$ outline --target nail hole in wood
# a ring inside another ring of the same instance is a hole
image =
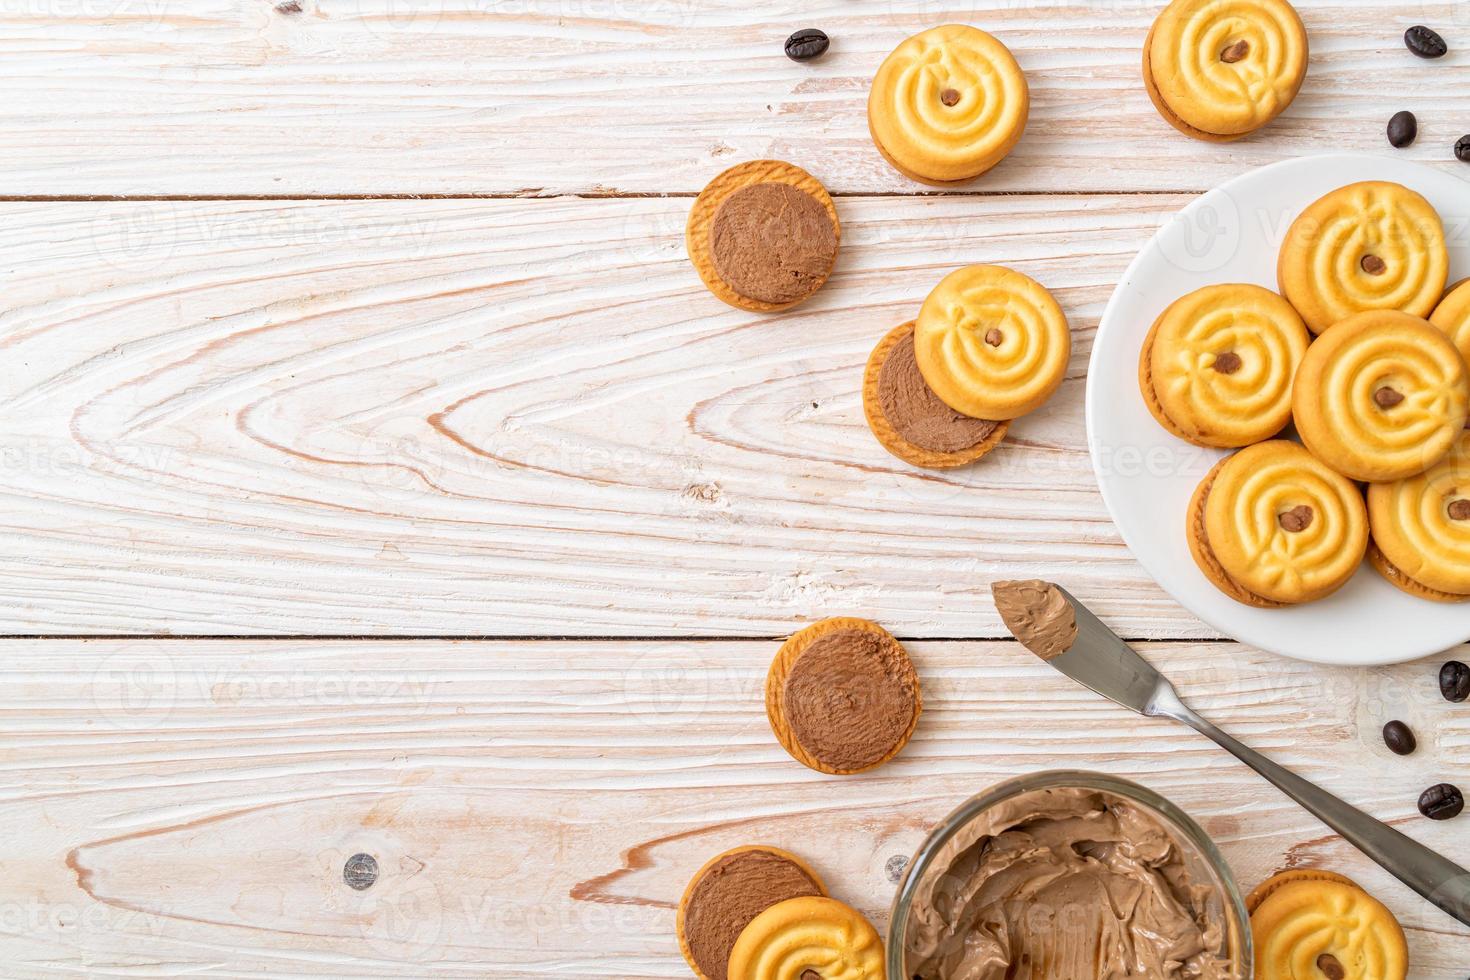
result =
[[[908,858],[903,855],[894,855],[887,860],[885,867],[885,872],[887,877],[890,882],[896,883],[901,879],[908,864]]]
[[[348,886],[355,890],[362,891],[371,887],[377,879],[379,870],[377,861],[373,856],[365,853],[358,853],[349,858],[344,865],[343,872],[343,879]]]

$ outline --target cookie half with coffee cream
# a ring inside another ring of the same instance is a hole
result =
[[[1238,449],[1276,436],[1291,422],[1292,381],[1312,339],[1302,319],[1286,300],[1272,291],[1248,283],[1207,286],[1175,301],[1159,316],[1147,336],[1140,355],[1140,387],[1147,407],[1164,429],[1195,446]]]
[[[915,324],[911,321],[893,329],[877,345],[867,361],[862,390],[865,419],[881,445],[896,457],[915,466],[932,469],[949,469],[967,465],[984,457],[1004,440],[1010,423],[972,418],[949,407],[928,386],[917,364],[914,343]]]
[[[813,624],[793,635],[779,650],[768,672],[765,690],[767,717],[777,740],[794,759],[812,769],[831,775],[846,775],[869,771],[893,759],[910,740],[923,709],[918,675],[907,653],[894,637],[877,624],[858,618],[832,618]]]
[[[830,195],[819,181],[803,169],[782,161],[758,160],[736,165],[716,177],[698,196],[687,220],[686,241],[688,255],[708,289],[725,303],[750,312],[772,313],[792,308],[813,296],[829,279],[840,248],[840,223]]]
[[[1275,440],[1251,446],[1221,461],[1198,486],[1190,505],[1186,531],[1192,556],[1208,580],[1230,598],[1252,607],[1271,608],[1306,603],[1327,597],[1347,583],[1361,565],[1368,545],[1368,512],[1359,487],[1293,441]]]
[[[728,965],[731,952],[744,929],[765,910],[787,900],[804,897],[824,897],[828,893],[819,877],[803,860],[785,850],[763,845],[747,845],[728,850],[710,859],[693,875],[679,903],[676,926],[680,949],[695,975],[703,980],[728,980]]]
[[[1418,597],[1446,603],[1470,602],[1470,431],[1462,431],[1453,452],[1444,460],[1423,474],[1393,483],[1371,485],[1368,490],[1368,508],[1373,541],[1369,554],[1370,563],[1397,588]]]

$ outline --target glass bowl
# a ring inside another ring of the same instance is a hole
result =
[[[1171,833],[1179,847],[1191,877],[1209,890],[1207,914],[1224,925],[1222,952],[1229,957],[1240,980],[1250,980],[1253,974],[1253,955],[1249,919],[1244,900],[1230,870],[1215,844],[1197,823],[1174,804],[1143,786],[1101,773],[1082,771],[1049,771],[1008,780],[968,800],[946,818],[928,836],[909,863],[893,905],[887,939],[887,976],[899,980],[912,976],[907,970],[911,908],[916,894],[945,845],[976,818],[998,804],[1036,791],[1073,788],[1102,793],[1126,800],[1155,817]]]

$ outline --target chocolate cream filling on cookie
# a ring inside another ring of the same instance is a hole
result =
[[[792,664],[782,691],[783,710],[793,736],[812,757],[835,771],[863,770],[880,762],[902,744],[913,722],[918,704],[918,686],[913,667],[899,646],[886,637],[866,630],[847,629],[825,634],[811,643]]]
[[[807,298],[821,287],[834,265],[839,242],[832,218],[825,206],[813,196],[787,183],[766,182],[748,185],[729,195],[716,210],[710,229],[710,251],[717,274],[743,297],[773,304],[788,304]]]
[[[726,980],[730,953],[744,928],[762,912],[774,905],[792,898],[824,895],[823,891],[801,867],[779,855],[765,850],[754,849],[727,855],[708,868],[690,893],[686,906],[684,929],[692,957],[709,980]]]
[[[913,445],[933,452],[952,453],[969,449],[986,440],[998,426],[998,422],[972,418],[956,411],[943,402],[925,382],[916,360],[914,336],[911,332],[892,348],[880,371],[878,388],[879,402],[883,415],[901,438]]]

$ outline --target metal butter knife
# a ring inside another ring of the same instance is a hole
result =
[[[1470,872],[1242,744],[1196,714],[1181,699],[1173,685],[1124,642],[1066,590],[1051,583],[1023,583],[1027,585],[1049,585],[1068,601],[1075,617],[1076,637],[1063,653],[1035,650],[1008,616],[1007,623],[1020,640],[1058,671],[1105,697],[1144,716],[1174,719],[1194,729],[1237,757],[1428,901],[1466,925],[1470,925]],[[997,583],[998,588],[1022,583]]]

